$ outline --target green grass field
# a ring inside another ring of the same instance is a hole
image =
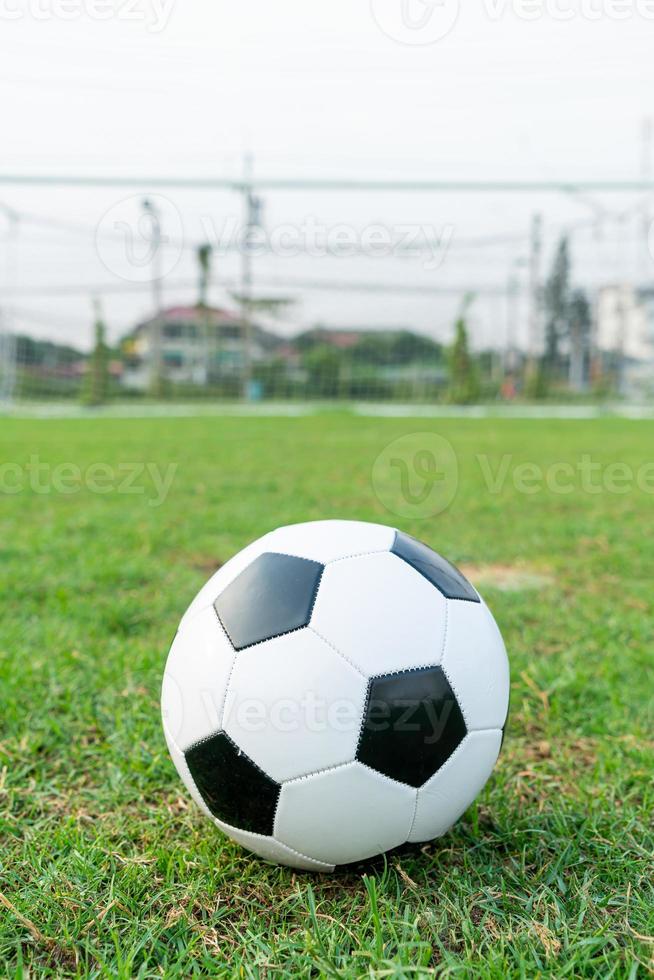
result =
[[[653,704],[652,542],[654,422],[388,421],[329,414],[297,419],[237,419],[0,421],[2,491],[0,495],[0,975],[11,977],[371,976],[376,977],[645,977],[654,967]],[[441,840],[344,873],[320,877],[265,865],[222,837],[188,800],[167,753],[160,726],[158,692],[166,652],[185,606],[216,565],[274,525],[334,516],[395,523],[463,565],[480,567],[481,587],[505,635],[512,663],[512,705],[507,737],[494,778],[460,823]],[[372,463],[391,439],[424,429],[442,433],[456,449],[460,470],[457,498],[439,517],[398,518],[379,503],[371,481]],[[157,493],[146,469],[129,488],[127,464],[176,465],[168,495]],[[555,492],[562,461],[575,466],[586,456],[593,460],[592,487],[575,472],[571,492]],[[544,467],[549,486],[515,469],[524,461]],[[502,488],[488,488],[487,468],[506,474]],[[603,469],[614,460],[631,469]]]

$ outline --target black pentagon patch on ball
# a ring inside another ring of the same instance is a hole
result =
[[[273,827],[280,786],[255,765],[234,743],[225,732],[220,732],[215,735],[194,745],[185,752],[185,757],[194,782],[210,812],[217,818],[233,827],[259,834],[272,836]]]
[[[357,760],[391,778],[415,787],[421,786],[443,766],[467,734],[466,725],[456,698],[441,667],[430,667],[376,677],[370,680],[364,720],[357,752]]]
[[[480,599],[476,591],[461,572],[444,558],[424,544],[401,532],[397,532],[391,552],[409,564],[436,587],[445,597],[450,599],[471,601],[479,603]]]
[[[238,650],[306,626],[310,619],[324,566],[318,562],[277,553],[265,553],[260,556],[229,584],[214,603],[215,610],[234,648]]]

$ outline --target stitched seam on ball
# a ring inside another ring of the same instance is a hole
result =
[[[363,673],[353,662],[310,624],[305,628],[308,628],[318,638],[322,641],[342,659],[349,665],[362,677],[368,681],[368,675]]]
[[[316,770],[312,770],[311,772],[289,779],[283,781],[283,786],[290,785],[307,779],[354,765],[357,760],[350,759],[348,761]]]
[[[285,557],[289,557],[314,564],[320,564],[324,566],[326,563],[317,559],[295,554],[291,552],[283,551],[276,549],[272,549],[263,551],[254,558],[250,564],[254,564],[257,560],[265,555],[279,555]],[[250,565],[247,565],[241,570],[244,571],[251,566]],[[230,586],[231,582],[222,589],[222,591]]]
[[[418,796],[419,788],[415,788],[415,797],[413,813],[410,826],[405,843],[409,842],[414,826],[417,814],[418,806]]]
[[[327,766],[317,769],[313,769],[306,773],[280,781],[281,786],[294,783],[333,771],[341,769],[345,767],[350,766],[359,761],[355,758],[351,759],[329,766]],[[366,700],[364,696],[364,705]],[[365,710],[364,715],[365,718]]]
[[[426,788],[431,781],[434,780],[447,770],[454,762],[461,751],[469,736],[466,736],[440,769],[432,776],[430,780],[418,789],[424,790],[427,795],[430,791]],[[409,841],[415,827],[415,822],[417,817],[418,803],[418,790],[416,793],[416,807],[412,824],[408,840]],[[459,819],[461,814],[453,821]]]
[[[445,676],[455,697],[465,724],[466,730],[469,733],[472,729],[469,724],[469,721],[465,706],[457,688],[446,668],[441,664],[441,669]]]
[[[440,585],[433,582],[409,560],[393,550],[397,542],[398,536],[400,532],[396,530],[393,544],[389,552],[411,567],[420,575],[432,584],[443,597],[448,601],[461,601],[472,602],[477,604],[483,602],[479,593],[471,582],[464,575],[463,577],[473,590],[478,598],[473,598],[466,596],[448,596]],[[443,558],[448,564],[452,564],[445,556],[439,555],[439,557]],[[454,565],[453,566],[456,570],[460,572]]]
[[[358,759],[359,752],[361,747],[367,714],[372,690],[373,678],[370,678],[367,685],[363,708],[362,718],[356,750],[355,754],[355,758]]]
[[[184,756],[193,749],[197,748],[206,743],[210,741],[218,735],[223,734],[227,735],[222,728],[221,728],[208,735],[194,742],[184,751]]]
[[[243,751],[231,737],[228,732],[221,728],[220,730],[209,735],[195,742],[185,751],[184,755],[192,749],[197,748],[207,742],[210,741],[218,735],[224,735],[231,744],[237,751],[239,755],[243,755],[252,765],[256,769],[269,781],[281,788],[281,784],[262,769],[248,754]]]
[[[323,865],[325,869],[333,869],[334,865],[309,856],[297,850],[274,836],[265,835],[250,831],[246,831],[213,817],[214,822],[220,831],[228,836],[227,830],[222,829],[225,827],[238,833],[242,833],[263,841],[272,841],[286,849],[297,856],[311,862],[318,864]],[[235,838],[230,839],[235,840]]]
[[[416,788],[407,783],[386,774],[374,768],[361,760],[357,759],[354,761],[363,767],[380,779],[395,785],[398,785],[412,791],[416,791]]]
[[[214,606],[214,610],[222,628],[226,634],[230,644],[236,656],[243,651],[251,649],[257,646],[271,641],[280,637],[289,635],[309,627],[309,622],[293,628],[253,642],[241,647],[235,647],[233,642],[220,618]]]
[[[457,688],[444,664],[448,634],[449,618],[449,607],[446,603],[446,614],[444,636],[441,657],[440,667],[449,684],[454,695],[465,724],[466,732],[470,731],[469,721],[465,706]],[[446,601],[449,603],[449,599]]]
[[[315,585],[312,599],[308,615],[307,623],[304,625],[309,625],[311,620],[317,599],[318,593],[322,580],[323,574],[324,576],[325,565],[323,564],[319,575]]]
[[[232,643],[213,603],[210,604],[213,610],[220,628],[232,651],[233,657],[226,684],[220,712],[221,730],[224,730],[225,722],[225,715],[229,690],[233,674],[236,664],[236,658],[237,652],[234,648]]]
[[[355,757],[359,762],[358,755],[363,737],[368,708],[372,690],[373,681],[380,678],[391,678],[406,674],[419,672],[432,669],[437,669],[439,665],[424,665],[405,669],[389,673],[380,674],[369,678],[363,709],[363,713]],[[361,765],[366,765],[363,761]],[[371,771],[377,771],[372,768]]]
[[[169,726],[164,718],[162,716],[162,726],[164,730],[164,735],[167,735],[170,740],[179,753],[184,757],[184,751],[179,745],[177,741],[173,736]]]
[[[222,592],[216,598],[211,605],[223,631],[233,650],[237,654],[242,651],[269,641],[278,637],[289,635],[309,626],[317,598],[325,567],[324,563],[320,563],[300,556],[292,555],[281,552],[266,552],[263,554],[277,554],[296,558],[314,564],[321,564],[322,567],[314,588],[310,606],[309,608],[307,621],[303,624],[254,642],[237,648],[229,634],[225,625],[222,621],[215,605]]]
[[[468,716],[462,699],[456,686],[453,682],[447,670],[441,666],[441,668],[448,682],[457,702],[466,727],[466,731],[469,732],[472,730],[469,725]]]
[[[281,797],[281,791],[282,787],[279,783],[279,787],[276,800],[275,805],[272,824],[272,834],[273,840],[276,830],[277,817],[279,809]]]
[[[316,565],[321,565],[322,567],[316,588],[316,592],[321,580],[324,569],[328,563],[317,559],[295,554],[289,552],[277,550],[272,550],[268,551],[265,551],[252,560],[252,564],[260,558],[266,555],[276,555],[293,558],[300,561],[304,561]],[[244,571],[251,566],[247,565],[243,570]],[[224,591],[230,586],[228,585],[221,591]]]
[[[428,663],[424,664],[405,668],[394,671],[388,671],[381,674],[376,674],[371,677],[370,680],[375,680],[383,678],[392,678],[412,673],[415,673],[427,670],[434,670],[440,668],[440,664],[436,663]]]
[[[440,659],[441,666],[444,660],[448,636],[449,622],[449,600],[446,599],[445,608],[445,621],[444,626],[443,641]]]
[[[390,554],[391,552],[390,548],[383,549],[375,549],[370,551],[358,552],[332,559],[324,564],[329,566],[342,561],[372,556],[382,554]]]
[[[421,789],[425,789],[429,782],[439,776],[455,762],[456,758],[468,741],[471,734],[492,733],[496,733],[500,734],[501,730],[494,728],[475,730],[473,732],[469,732],[442,766]]]
[[[470,735],[467,735],[459,744],[446,761],[428,781],[418,788],[428,793],[429,791],[427,788],[430,783],[451,767],[454,763],[457,757],[462,751]]]

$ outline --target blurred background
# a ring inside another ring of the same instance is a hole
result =
[[[210,5],[194,0],[6,0],[0,5],[3,150],[0,160],[0,400],[4,409],[75,412],[112,405],[126,411],[194,403],[359,401],[389,406],[554,403],[591,411],[607,403],[629,414],[648,413],[654,388],[654,115],[650,34],[654,7],[645,0],[511,0],[487,0],[466,10],[455,0],[373,0],[353,6],[340,0],[314,8],[296,0]]]

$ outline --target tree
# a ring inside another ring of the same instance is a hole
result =
[[[199,268],[198,301],[197,305],[200,315],[200,327],[202,334],[202,346],[193,371],[204,378],[205,383],[211,381],[211,371],[213,364],[218,358],[218,353],[215,348],[212,352],[210,338],[211,327],[210,320],[210,313],[208,305],[208,292],[211,269],[211,263],[213,252],[212,246],[208,243],[197,246],[196,253]]]
[[[442,346],[427,336],[423,336],[407,330],[403,330],[393,336],[391,354],[394,363],[407,364],[418,362],[425,362],[438,363],[442,358]]]
[[[569,330],[570,342],[569,383],[571,388],[576,391],[583,391],[585,387],[587,355],[589,354],[591,328],[592,324],[591,307],[584,290],[578,289],[572,295],[569,306]]]
[[[88,361],[82,392],[82,402],[88,406],[99,406],[106,402],[108,393],[109,375],[108,367],[109,351],[105,341],[105,325],[103,321],[99,301],[94,302],[95,312],[95,342],[93,351]]]
[[[211,263],[213,248],[208,242],[197,247],[196,253],[199,267],[199,284],[198,305],[201,309],[207,306],[207,300],[209,280],[211,271]]]
[[[339,384],[343,357],[335,348],[325,345],[321,345],[303,354],[303,366],[308,373],[309,395],[315,397],[336,397],[339,393]]]
[[[463,313],[457,320],[455,326],[455,339],[450,351],[450,385],[448,394],[449,400],[457,404],[466,404],[476,401],[480,395],[478,374],[469,349],[468,334],[465,317]]]
[[[570,291],[570,264],[568,239],[564,236],[559,243],[551,271],[544,290],[544,301],[546,317],[546,327],[544,365],[548,374],[554,373],[559,363],[560,353],[560,342],[569,335]]]

